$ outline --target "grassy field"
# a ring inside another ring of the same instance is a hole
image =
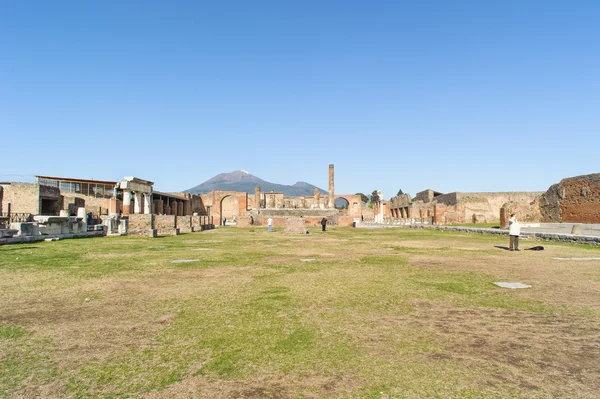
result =
[[[227,227],[212,231],[152,239],[118,237],[72,240],[0,247],[0,398],[316,398],[597,398],[600,391],[600,261],[557,261],[552,257],[600,257],[600,248],[544,243],[545,251],[506,252],[507,238],[421,230],[335,228],[323,234],[316,229],[308,235],[286,235],[279,231]],[[527,290],[507,290],[492,285],[494,281],[522,282],[534,286]],[[522,241],[522,248],[541,244]]]

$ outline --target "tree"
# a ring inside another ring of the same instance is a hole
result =
[[[375,203],[380,201],[379,194],[378,196],[377,190],[373,190],[372,194],[371,192],[370,201],[371,203]]]
[[[402,195],[404,194],[402,189],[399,189],[398,194],[397,192],[397,196]]]
[[[365,194],[361,193],[357,193],[354,195],[359,195],[361,196],[361,200],[364,204],[365,203],[369,202],[369,199]]]

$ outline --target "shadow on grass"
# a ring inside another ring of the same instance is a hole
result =
[[[35,246],[25,246],[27,247],[11,248],[6,248],[2,250],[5,251],[14,251],[30,249],[37,249],[41,247]]]
[[[494,248],[502,249],[505,250],[509,251],[510,249],[509,247],[503,246],[494,246]]]

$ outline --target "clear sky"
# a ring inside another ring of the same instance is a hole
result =
[[[412,194],[430,187],[438,191],[543,191],[564,177],[600,172],[600,1],[510,0],[468,1],[283,1],[57,1],[0,0],[0,180],[15,180],[36,174],[114,180],[131,175],[154,181],[158,191],[180,191],[196,185],[217,174],[242,169],[271,182],[285,184],[306,181],[327,190],[328,164],[336,164],[336,193],[381,191],[387,199],[401,189]]]

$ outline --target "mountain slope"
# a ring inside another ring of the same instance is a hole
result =
[[[253,175],[246,171],[239,170],[229,173],[221,173],[202,183],[185,191],[185,192],[194,194],[205,193],[215,190],[229,190],[241,192],[254,193],[254,187],[259,186],[263,192],[271,191],[282,192],[287,196],[304,196],[313,195],[315,186],[305,182],[297,182],[293,185],[285,185],[268,182]],[[319,189],[322,194],[328,194],[325,190]]]

